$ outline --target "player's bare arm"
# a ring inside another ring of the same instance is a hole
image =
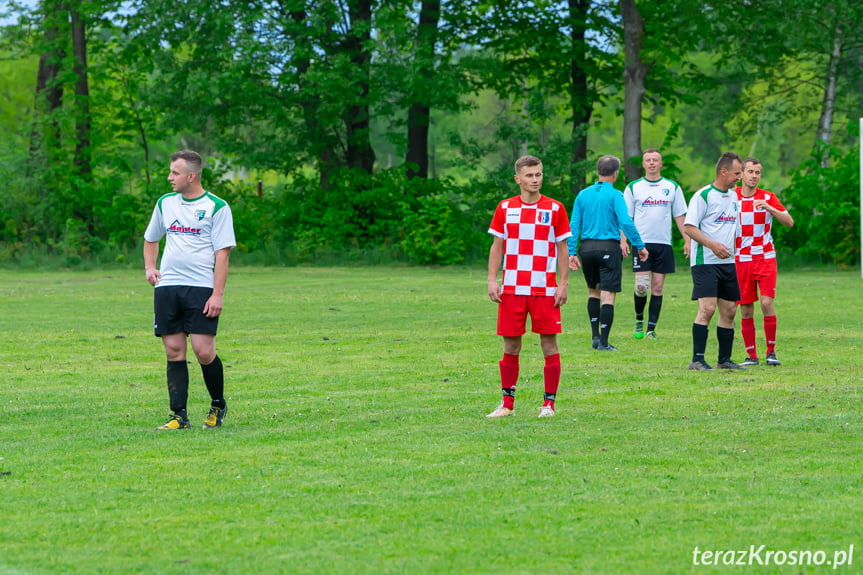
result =
[[[568,253],[568,242],[565,240],[556,243],[557,252],[559,256],[557,259],[557,289],[554,298],[554,306],[559,307],[565,304],[568,298],[569,262],[563,255]]]
[[[504,250],[504,243],[503,238],[495,237],[490,249],[488,267],[488,294],[491,301],[499,304],[501,300],[501,287],[497,280],[497,277],[501,267]]]
[[[214,283],[214,288],[212,294],[204,306],[203,313],[209,318],[214,318],[219,316],[223,309],[223,299],[228,272],[230,248],[225,248],[215,252]]]
[[[681,215],[674,218],[675,223],[684,240],[684,256],[688,259],[690,255],[691,251],[691,238],[687,234],[684,229],[685,216]]]
[[[697,227],[687,223],[684,227],[685,232],[689,237],[712,251],[719,259],[726,259],[732,256],[733,252],[731,248],[709,238],[699,229]]]
[[[143,254],[145,267],[145,277],[147,282],[154,286],[157,285],[161,276],[157,267],[157,263],[159,248],[159,242],[149,242],[145,241],[143,250]]]

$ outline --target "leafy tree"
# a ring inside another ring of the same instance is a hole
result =
[[[791,249],[800,256],[816,256],[842,267],[854,266],[860,259],[860,185],[859,146],[844,155],[839,155],[834,147],[826,149],[833,166],[823,167],[821,150],[815,150],[809,160],[800,166],[795,173],[791,185],[783,192],[783,202],[796,219],[794,228],[777,230],[778,244]]]
[[[853,24],[863,18],[863,0],[767,0],[760,2],[738,0],[734,6],[740,15],[739,28],[725,48],[739,51],[752,69],[752,78],[771,84],[771,89],[779,93],[794,92],[808,86],[817,86],[821,93],[821,99],[818,123],[814,129],[813,148],[821,154],[821,166],[826,169],[829,156],[827,151],[833,140],[834,120],[844,85],[857,94],[856,86],[863,77],[860,64],[863,41],[863,30]],[[859,107],[860,97],[849,100],[855,108]],[[788,60],[803,64],[795,67],[784,65]]]
[[[570,191],[576,191],[584,185],[588,167],[587,135],[594,106],[603,98],[602,87],[613,83],[616,67],[613,54],[602,41],[610,36],[611,15],[606,5],[583,0],[529,2],[499,0],[492,2],[478,2],[476,12],[482,23],[477,25],[477,41],[496,55],[498,66],[489,67],[486,82],[504,97],[525,103],[523,114],[529,121],[542,120],[528,104],[538,100],[532,96],[538,92],[564,95],[567,99],[567,113],[570,124],[569,154],[566,163]]]

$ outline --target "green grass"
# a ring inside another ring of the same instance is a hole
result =
[[[197,364],[190,365],[192,430],[176,434],[152,431],[168,415],[164,352],[152,332],[152,291],[139,271],[55,273],[0,271],[0,573],[727,573],[744,567],[693,566],[693,549],[742,550],[754,545],[782,551],[857,549],[853,565],[838,570],[858,573],[863,562],[860,359],[861,279],[855,272],[780,271],[778,369],[764,366],[739,373],[687,371],[695,310],[687,268],[669,277],[657,342],[632,339],[631,273],[625,275],[611,340],[622,352],[606,355],[591,350],[583,280],[574,273],[560,341],[563,369],[556,419],[538,420],[543,364],[537,336],[526,335],[515,417],[492,421],[483,418],[500,400],[498,370],[503,344],[494,333],[496,306],[487,300],[484,269],[446,268],[265,269],[236,267],[230,278],[217,348],[225,364],[229,413],[223,429],[207,432],[199,429],[209,403]],[[758,573],[819,573],[833,570],[828,567],[753,566]],[[716,360],[715,319],[706,357]],[[738,330],[734,358],[744,356]],[[758,311],[756,321],[762,357],[763,334]]]

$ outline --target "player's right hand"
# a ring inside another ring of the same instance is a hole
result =
[[[153,268],[147,268],[146,271],[146,281],[154,286],[158,285],[161,274],[157,269]]]
[[[501,302],[501,288],[497,281],[488,281],[488,294],[492,302],[499,303]]]
[[[569,258],[569,266],[571,270],[576,271],[578,270],[580,266],[580,262],[578,256],[572,254]]]

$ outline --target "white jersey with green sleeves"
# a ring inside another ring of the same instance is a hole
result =
[[[734,188],[724,191],[719,190],[710,184],[697,191],[690,200],[688,211],[685,220],[685,224],[694,226],[701,230],[707,237],[726,246],[731,253],[728,258],[720,259],[709,249],[692,239],[691,246],[690,262],[691,266],[706,264],[734,264],[734,251],[739,205]]]
[[[214,287],[215,251],[236,246],[231,209],[225,201],[206,191],[202,196],[188,201],[179,193],[168,193],[158,200],[143,238],[149,242],[158,242],[163,236],[167,236],[160,266],[161,277],[157,286],[175,286]]]
[[[653,181],[643,177],[628,184],[624,192],[624,197],[629,214],[636,226],[643,241],[649,243],[672,245],[672,219],[687,213],[686,200],[679,185],[672,180],[665,178]]]

